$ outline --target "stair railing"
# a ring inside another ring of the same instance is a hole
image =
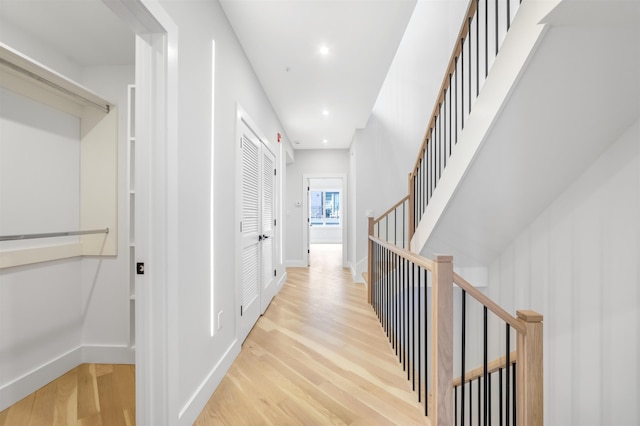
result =
[[[488,424],[492,419],[496,423],[504,418],[507,422],[499,424],[541,425],[543,421],[543,401],[542,316],[532,311],[518,311],[516,319],[453,271],[453,259],[449,256],[439,256],[434,260],[430,260],[371,235],[369,239],[370,254],[368,296],[371,304],[420,402],[424,405],[425,413],[434,425],[471,424]],[[508,368],[498,384],[491,385],[492,366],[488,361],[489,351],[489,313],[504,332],[504,351],[505,365],[511,366],[517,358],[515,370]],[[483,327],[483,346],[469,349],[467,340],[470,306],[465,306],[468,295],[480,304],[483,320],[475,321]],[[477,357],[482,354],[481,377],[477,378],[479,369],[468,371],[466,366],[470,357]],[[454,288],[461,293],[460,317],[454,321]],[[459,370],[463,372],[454,389],[454,357],[460,360]],[[481,389],[473,400],[473,383]],[[512,349],[512,334],[516,334],[515,355]],[[455,342],[461,342],[457,348]]]
[[[522,0],[471,0],[461,27],[449,62],[415,163],[409,176],[411,220],[409,234],[413,235],[432,197],[454,148],[457,144],[476,100],[487,77],[517,10]]]

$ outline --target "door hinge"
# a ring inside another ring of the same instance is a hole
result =
[[[242,232],[243,231],[242,222],[240,222],[240,232]]]
[[[277,171],[278,170],[274,169],[274,176],[277,175]]]
[[[243,305],[241,305],[240,309],[241,313],[240,311],[241,316],[243,316]]]
[[[310,250],[308,250],[308,254],[310,254]]]
[[[275,218],[274,220],[274,227],[278,225],[276,225],[277,220]]]
[[[277,270],[274,270],[274,277],[277,276]]]

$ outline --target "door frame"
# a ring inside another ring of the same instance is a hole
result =
[[[177,70],[178,35],[177,26],[157,2],[150,0],[102,0],[136,35],[135,81],[136,87],[136,172],[136,215],[135,219],[136,241],[136,262],[145,262],[144,275],[136,275],[135,349],[136,369],[136,424],[172,425],[178,421],[177,334],[177,323],[169,320],[177,314],[178,288],[177,269],[173,259],[177,259],[177,186],[177,157],[178,75]]]
[[[302,236],[303,234],[302,255],[304,264],[309,265],[310,256],[308,251],[310,246],[309,241],[309,229],[310,225],[308,188],[310,179],[341,179],[342,183],[341,192],[343,200],[341,200],[343,220],[342,223],[342,267],[348,267],[348,255],[347,251],[348,243],[347,239],[348,233],[348,212],[347,173],[307,173],[303,175],[302,187],[303,195],[303,211]]]

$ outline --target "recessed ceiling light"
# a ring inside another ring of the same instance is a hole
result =
[[[322,143],[323,141],[323,144],[327,144],[328,142],[328,140],[327,139],[323,139]]]
[[[329,115],[329,111],[325,109],[322,111],[322,115],[324,116],[328,116]]]
[[[329,53],[329,49],[326,45],[322,45],[324,46],[321,46],[319,52],[323,55],[327,55]]]

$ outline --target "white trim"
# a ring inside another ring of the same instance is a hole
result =
[[[225,352],[221,358],[210,371],[192,395],[186,402],[179,412],[179,425],[192,425],[198,417],[211,397],[217,387],[241,351],[241,346],[236,338]]]
[[[75,348],[59,356],[4,385],[0,389],[0,412],[73,369],[84,363],[111,364],[133,364],[135,360],[135,351],[128,346],[101,346],[84,345]]]
[[[118,346],[114,345],[105,346],[95,345],[86,345],[82,347],[82,362],[85,363],[108,364],[135,364],[135,349],[127,345]]]
[[[177,229],[177,182],[178,58],[178,27],[156,0],[103,0],[136,34],[136,216],[135,220],[136,238],[136,261],[149,263],[144,275],[136,275],[136,315],[135,324],[136,346],[136,423],[142,425],[154,424],[158,426],[174,424],[178,419],[178,371],[177,322],[168,318],[177,318],[178,302],[178,280],[176,263],[178,246]],[[153,140],[153,150],[149,147]]]
[[[282,275],[277,284],[278,291],[281,289],[288,279],[288,273],[285,271]]]
[[[78,347],[66,353],[4,385],[0,389],[0,412],[19,401],[30,394],[76,367],[82,363],[82,347]]]
[[[303,202],[303,209],[302,232],[303,237],[302,254],[302,258],[303,266],[308,266],[309,262],[308,250],[309,244],[309,238],[308,234],[309,224],[305,219],[308,219],[309,208],[308,201],[307,188],[309,185],[309,179],[342,179],[342,185],[341,194],[342,200],[340,200],[343,219],[341,223],[342,231],[342,266],[346,267],[348,264],[347,260],[348,254],[348,198],[349,200],[347,174],[345,173],[305,173],[302,180]],[[287,261],[288,266],[290,261]]]
[[[305,260],[286,260],[285,263],[286,267],[306,267],[307,265]]]

